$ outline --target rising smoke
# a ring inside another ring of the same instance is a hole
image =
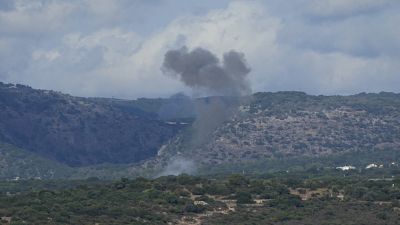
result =
[[[186,140],[186,146],[192,151],[196,151],[201,150],[212,136],[213,131],[225,121],[229,119],[234,114],[242,100],[242,96],[250,94],[251,92],[250,86],[247,80],[247,76],[251,70],[247,65],[244,55],[245,54],[232,50],[223,54],[222,61],[207,49],[199,48],[189,51],[187,47],[183,47],[177,50],[170,50],[165,55],[163,65],[161,69],[165,74],[178,78],[187,86],[196,92],[200,92],[207,96],[218,95],[220,97],[211,97],[194,99],[192,104],[194,108],[196,119],[193,124],[193,128],[191,140]],[[162,175],[172,174],[191,173],[195,172],[195,165],[192,160],[188,160],[181,156],[178,160],[171,160]]]
[[[178,118],[192,118],[196,116],[195,107],[193,102],[191,98],[183,93],[181,92],[171,96],[170,98],[166,100],[166,102],[162,105],[157,113],[160,119],[166,120]]]
[[[180,157],[176,157],[170,160],[170,161],[160,174],[159,173],[156,177],[172,175],[176,176],[181,174],[183,173],[188,174],[192,174],[196,172],[197,167],[195,163],[191,160]]]
[[[251,93],[249,84],[246,79],[247,74],[251,71],[247,65],[243,53],[232,50],[224,54],[221,62],[214,54],[207,50],[202,48],[197,48],[189,52],[186,46],[176,50],[170,50],[165,55],[162,70],[166,73],[179,78],[186,86],[199,90],[204,91],[212,95],[233,96],[239,96]]]

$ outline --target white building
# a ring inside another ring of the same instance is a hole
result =
[[[356,167],[348,165],[349,166],[336,167],[336,169],[344,171],[347,171],[356,169]]]
[[[367,169],[375,168],[378,168],[378,165],[376,164],[370,164],[365,167]]]

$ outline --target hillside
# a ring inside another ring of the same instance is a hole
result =
[[[41,157],[31,152],[20,149],[8,144],[4,144],[0,143],[0,180],[14,180],[31,178],[40,180],[41,179],[56,179],[65,178],[69,176],[74,170],[64,165]]]
[[[149,177],[183,172],[190,173],[225,173],[246,171],[251,172],[285,170],[295,167],[307,170],[311,161],[333,167],[351,163],[362,166],[377,162],[385,164],[400,160],[398,152],[400,148],[400,94],[389,93],[369,94],[364,93],[348,96],[315,96],[297,92],[258,93],[242,99],[221,97],[211,97],[192,100],[180,94],[168,99],[151,99],[125,100],[102,98],[79,98],[53,91],[37,90],[22,85],[0,84],[0,138],[2,159],[1,178],[11,178],[20,175],[24,178],[40,177],[44,178],[59,177],[76,179],[92,177],[111,179],[143,175]],[[55,175],[49,175],[49,171],[56,171]]]
[[[131,163],[150,158],[156,154],[161,145],[172,137],[183,127],[178,124],[169,124],[158,119],[153,113],[149,113],[135,106],[128,101],[112,99],[105,100],[99,99],[74,97],[54,91],[36,90],[26,86],[0,83],[0,142],[7,143],[37,154],[42,157],[72,166],[83,166],[104,163]]]
[[[255,93],[250,100],[240,105],[234,115],[226,120],[214,131],[208,135],[207,141],[199,144],[192,142],[197,138],[195,130],[188,134],[180,135],[170,142],[163,152],[167,159],[175,156],[193,161],[202,165],[212,165],[254,161],[262,159],[274,159],[303,156],[312,157],[318,157],[343,153],[388,150],[400,150],[400,95],[391,93],[367,94],[361,94],[349,96],[314,96],[299,92],[280,92],[276,93]]]

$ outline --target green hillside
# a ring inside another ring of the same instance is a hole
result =
[[[73,170],[67,166],[61,164],[41,157],[35,154],[25,150],[16,147],[9,144],[0,143],[0,180],[9,179],[54,179],[65,178],[69,177]]]

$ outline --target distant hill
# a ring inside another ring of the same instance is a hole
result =
[[[141,109],[136,101],[131,101],[112,99],[86,98],[76,97],[53,91],[36,90],[26,86],[0,83],[0,142],[7,143],[37,154],[42,157],[72,166],[84,166],[105,163],[133,163],[155,156],[162,144],[174,136],[183,126],[170,124],[157,118],[157,112],[152,112]]]
[[[324,164],[332,167],[349,163],[361,165],[377,162],[384,164],[400,161],[400,94],[389,93],[369,94],[364,93],[348,96],[314,96],[299,92],[258,93],[242,98],[212,97],[191,100],[181,94],[168,99],[150,99],[126,100],[103,98],[86,98],[76,97],[52,91],[36,90],[26,86],[0,83],[0,179],[21,176],[25,178],[67,178],[76,179],[92,177],[109,178],[162,175],[182,172],[208,174],[206,173],[253,171],[268,171],[292,169],[309,169],[311,164]]]

